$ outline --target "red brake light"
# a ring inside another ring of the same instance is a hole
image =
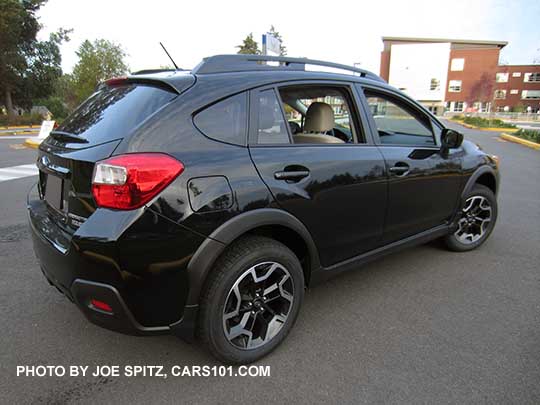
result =
[[[97,163],[94,169],[92,184],[92,192],[97,205],[101,207],[125,210],[129,210],[141,207],[153,198],[183,172],[184,167],[181,162],[168,155],[160,153],[136,153],[116,156]]]
[[[115,77],[113,78],[112,78],[105,80],[105,83],[110,86],[123,84],[124,83],[127,81],[127,77]]]

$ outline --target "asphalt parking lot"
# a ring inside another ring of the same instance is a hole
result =
[[[17,365],[150,365],[218,365],[211,356],[196,345],[189,345],[173,337],[131,337],[104,330],[87,322],[74,305],[47,284],[34,257],[26,225],[25,200],[26,192],[35,180],[33,176],[0,182],[0,303],[2,310],[1,346],[0,403],[155,403],[176,402],[191,403],[268,402],[291,403],[459,403],[540,404],[540,152],[499,140],[496,133],[462,129],[465,136],[501,158],[502,185],[499,196],[499,220],[491,237],[480,250],[462,254],[447,252],[436,242],[389,256],[309,290],[297,324],[282,346],[257,364],[271,366],[271,377],[170,377],[166,379],[147,377],[16,377]],[[23,140],[0,137],[0,168],[28,164],[34,161],[35,151],[18,147]]]

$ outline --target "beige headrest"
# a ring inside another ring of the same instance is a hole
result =
[[[318,133],[332,130],[334,126],[334,113],[332,107],[328,104],[320,102],[313,102],[309,107],[306,113],[304,128],[304,132],[314,132]]]

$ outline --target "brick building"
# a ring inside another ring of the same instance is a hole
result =
[[[499,52],[508,43],[503,41],[488,41],[424,38],[383,37],[384,48],[381,54],[381,62],[380,75],[391,84],[403,90],[419,101],[429,109],[437,114],[441,114],[445,111],[456,112],[525,111],[529,110],[535,113],[540,107],[540,65],[499,65]]]

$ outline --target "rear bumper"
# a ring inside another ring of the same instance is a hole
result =
[[[110,285],[79,279],[75,279],[72,284],[70,289],[66,289],[60,282],[51,275],[42,267],[42,271],[50,284],[54,286],[76,304],[90,322],[107,329],[126,334],[133,335],[143,335],[166,334],[171,332],[169,326],[155,327],[146,327],[141,325],[134,317],[116,288]],[[111,307],[112,311],[108,312],[98,309],[92,305],[92,300],[98,300],[106,303]]]
[[[111,224],[98,226],[92,216],[78,231],[71,235],[51,219],[48,206],[31,191],[27,201],[29,223],[35,252],[47,280],[77,305],[89,321],[99,326],[119,332],[134,335],[147,335],[172,333],[188,341],[193,339],[198,306],[185,306],[189,289],[186,267],[191,249],[196,250],[201,238],[184,229],[169,223],[167,232],[159,228],[160,222],[153,216],[150,222],[144,213],[132,223],[136,235],[140,232],[148,236],[149,240],[133,240],[128,229],[123,229],[115,240],[111,240]],[[109,313],[94,307],[91,300],[97,300],[107,303],[113,310]],[[147,224],[159,227],[150,235],[145,228]],[[100,227],[107,236],[98,237]],[[171,246],[183,246],[172,250]]]

